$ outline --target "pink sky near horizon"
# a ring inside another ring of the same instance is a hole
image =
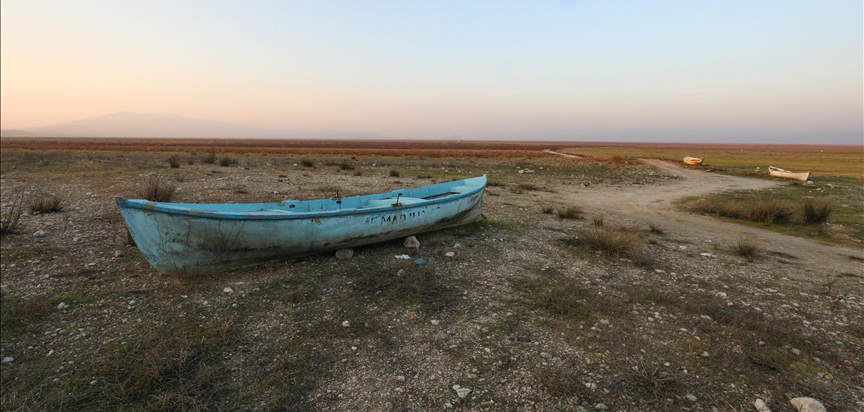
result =
[[[96,2],[2,2],[0,121],[3,129],[22,129],[52,125],[121,111],[168,114],[273,129],[357,131],[406,138],[473,138],[508,133],[529,136],[571,131],[662,128],[810,132],[863,131],[864,122],[864,60],[862,51],[862,4],[858,2],[807,3],[731,2],[727,4],[630,3],[626,6],[586,2],[521,4],[499,3],[412,5],[398,3],[361,5],[357,3],[288,4],[264,2],[207,7],[208,3],[105,4]]]

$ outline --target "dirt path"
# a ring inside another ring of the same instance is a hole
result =
[[[646,224],[650,222],[661,227],[667,232],[712,242],[726,248],[735,244],[742,235],[750,236],[761,240],[767,251],[781,253],[796,257],[797,261],[824,273],[848,272],[861,275],[864,270],[864,264],[851,260],[848,256],[862,257],[862,251],[819,243],[812,240],[794,237],[769,231],[721,221],[715,218],[675,210],[674,202],[685,197],[696,196],[735,190],[760,190],[782,185],[784,183],[766,180],[737,177],[686,169],[656,159],[642,159],[645,163],[676,175],[680,178],[663,185],[599,188],[584,188],[560,187],[557,194],[550,194],[550,200],[554,197],[564,197],[567,204],[577,204],[586,208],[589,214],[599,212]]]

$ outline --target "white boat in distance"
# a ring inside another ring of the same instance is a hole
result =
[[[769,166],[769,174],[774,177],[784,178],[797,180],[801,181],[805,181],[809,179],[811,172],[792,172],[779,168],[773,166]]]

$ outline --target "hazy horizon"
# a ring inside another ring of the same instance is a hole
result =
[[[567,0],[535,3],[292,3],[268,2],[220,4],[194,3],[3,2],[0,6],[0,128],[24,130],[47,127],[122,112],[171,115],[264,130],[315,132],[330,131],[408,139],[580,140],[821,144],[857,144],[864,133],[864,46],[861,2],[735,2],[711,3],[663,2],[606,3]]]

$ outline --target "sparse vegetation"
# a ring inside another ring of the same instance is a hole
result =
[[[55,213],[63,211],[64,196],[57,194],[40,193],[29,199],[28,208],[31,213]]]
[[[202,163],[209,164],[215,164],[217,160],[217,156],[215,150],[216,149],[213,149],[202,156],[201,159]]]
[[[665,233],[663,229],[659,226],[652,222],[650,223],[649,224],[649,231],[652,233],[661,235]]]
[[[604,225],[604,217],[600,215],[599,215],[592,218],[592,223],[594,227],[599,228],[603,227]]]
[[[390,169],[389,174],[392,177],[400,177],[400,173],[399,170],[394,168],[395,169]]]
[[[342,162],[339,165],[339,169],[342,170],[354,170],[356,166],[355,166],[354,162],[348,161],[347,160]]]
[[[305,158],[300,160],[300,162],[302,166],[309,168],[314,167],[315,164],[314,160],[313,160],[309,158]]]
[[[532,183],[526,182],[521,182],[517,184],[517,187],[522,190],[530,191],[534,191],[541,190],[542,188]]]
[[[555,207],[552,205],[546,205],[541,207],[541,212],[544,214],[553,214],[555,211]]]
[[[176,191],[176,186],[169,182],[157,176],[150,176],[145,182],[138,187],[136,194],[138,198],[144,199],[157,202],[170,202],[172,199]]]

